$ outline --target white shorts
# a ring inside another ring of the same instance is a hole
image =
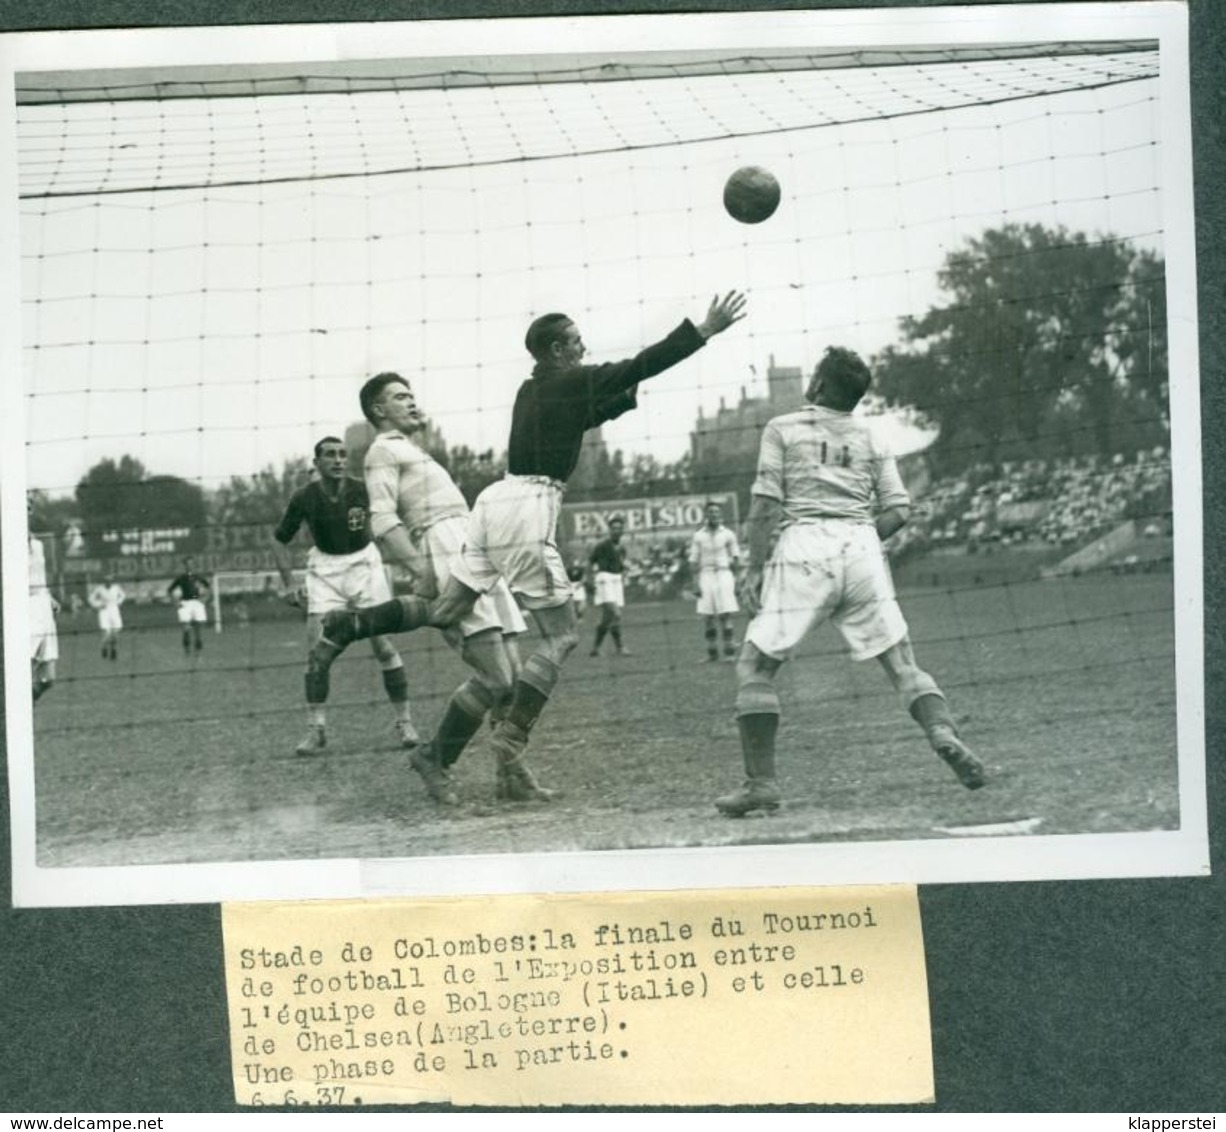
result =
[[[625,606],[623,575],[616,573],[597,571],[594,578],[595,589],[593,603],[598,606],[610,604],[620,608]]]
[[[204,602],[199,599],[188,599],[180,602],[177,609],[177,616],[180,624],[207,623],[207,612]]]
[[[441,593],[462,559],[470,522],[462,515],[440,520],[427,528],[419,538],[418,546],[422,560],[417,564],[421,572],[413,589],[418,595],[432,599]],[[472,611],[457,624],[461,637],[466,638],[490,629],[499,629],[505,634],[526,633],[527,625],[505,582],[499,577],[476,603]],[[472,586],[461,573],[458,578],[475,590],[480,587]]]
[[[314,547],[308,552],[305,584],[308,615],[323,614],[331,611],[356,609],[378,605],[390,599],[391,591],[381,556],[375,544],[371,543],[361,550],[346,555],[329,555]]]
[[[581,612],[585,610],[587,602],[587,595],[584,582],[571,582],[571,595],[572,601],[577,611]]]
[[[704,616],[735,614],[740,610],[735,593],[735,579],[732,569],[711,569],[700,570],[699,579],[699,594],[697,606],[697,614]]]
[[[30,631],[31,659],[41,663],[55,662],[59,657],[58,634],[49,594],[43,593],[33,593],[30,599]]]
[[[98,610],[98,625],[100,630],[104,632],[119,632],[123,627],[122,615],[119,606],[108,606]]]
[[[520,605],[527,609],[566,606],[571,600],[571,583],[555,538],[564,484],[546,477],[509,475],[487,488],[478,496],[470,518],[461,561],[453,566],[456,578],[483,594],[492,590],[501,576]]]
[[[908,627],[897,603],[887,562],[875,529],[869,525],[834,519],[789,525],[783,530],[765,572],[761,608],[749,626],[745,638],[767,656],[783,661],[816,623],[830,619],[846,641],[854,660],[867,660],[879,655],[906,637]]]

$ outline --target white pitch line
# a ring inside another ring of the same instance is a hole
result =
[[[1044,820],[1040,817],[1031,817],[1018,820],[970,826],[934,827],[936,832],[954,836],[988,836],[1026,834],[1033,832]]]

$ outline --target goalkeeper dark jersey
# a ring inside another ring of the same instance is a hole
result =
[[[515,475],[541,475],[565,482],[577,467],[584,431],[620,416],[637,405],[635,388],[639,382],[656,375],[697,351],[705,341],[691,322],[686,320],[664,339],[625,361],[595,366],[558,367],[538,362],[531,379],[522,384],[515,400],[508,451],[508,473]]]
[[[364,549],[370,543],[369,522],[369,498],[364,482],[348,477],[343,477],[335,500],[328,495],[319,480],[313,480],[294,493],[274,534],[277,541],[288,545],[304,522],[307,526],[318,550],[328,555],[347,555]]]
[[[607,538],[596,544],[591,552],[590,561],[599,572],[606,573],[620,574],[624,572],[626,559],[626,548],[619,543],[614,543],[611,538]]]
[[[209,590],[208,581],[200,575],[193,572],[185,572],[174,579],[168,587],[167,592],[173,594],[177,594],[180,600],[187,601],[202,599]]]

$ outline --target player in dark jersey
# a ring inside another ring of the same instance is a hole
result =
[[[329,435],[316,443],[314,462],[318,477],[294,493],[274,534],[273,548],[287,601],[305,607],[308,619],[307,654],[319,639],[322,618],[328,611],[360,608],[389,600],[391,593],[381,557],[370,535],[369,501],[365,482],[346,476],[347,451],[343,440]],[[406,674],[400,654],[386,635],[371,637],[372,650],[381,667],[385,691],[394,708],[396,732],[404,748],[416,747],[420,740],[412,722]],[[329,669],[309,664],[304,680],[309,732],[295,750],[298,755],[312,755],[326,748],[326,704],[329,688]],[[309,529],[314,545],[308,553],[305,593],[295,589],[289,545],[302,525]]]
[[[521,607],[531,613],[540,633],[540,643],[515,680],[512,701],[492,740],[500,765],[500,790],[506,799],[524,801],[549,798],[552,793],[540,787],[522,759],[530,733],[559,677],[561,665],[579,641],[568,573],[557,545],[557,525],[564,486],[577,465],[584,432],[635,408],[637,385],[685,359],[744,316],[745,296],[735,291],[713,299],[701,324],[686,320],[664,339],[622,362],[593,366],[581,365],[586,350],[574,321],[562,314],[544,314],[530,325],[524,343],[536,361],[532,377],[521,385],[514,402],[506,477],[484,490],[475,502],[463,554],[436,602],[406,597],[352,615],[332,614],[325,619],[321,644],[334,653],[352,641],[381,633],[408,631],[428,624],[448,628],[470,614],[478,598],[504,579]]]
[[[596,544],[589,557],[594,577],[594,604],[600,607],[601,618],[596,627],[591,656],[597,657],[606,635],[612,637],[618,655],[628,655],[628,650],[623,647],[621,624],[621,611],[624,606],[624,576],[627,552],[621,541],[625,523],[619,515],[609,519],[607,537]]]
[[[195,572],[194,561],[190,556],[183,559],[183,572],[168,585],[168,592],[176,604],[178,621],[182,628],[182,645],[186,657],[201,653],[203,645],[201,626],[207,623],[207,611],[206,604],[211,592],[208,581],[201,575]]]
[[[635,408],[638,384],[687,358],[744,315],[745,297],[736,291],[714,298],[699,325],[686,320],[664,339],[625,361],[596,366],[581,365],[585,350],[578,327],[565,314],[544,314],[530,325],[524,343],[536,361],[532,377],[520,386],[513,409],[506,478],[484,490],[475,502],[463,555],[434,605],[407,598],[351,616],[333,615],[324,622],[324,640],[332,650],[379,632],[407,631],[427,624],[450,627],[470,612],[478,598],[504,579],[522,608],[531,613],[541,635],[539,645],[516,678],[511,705],[493,736],[506,798],[525,801],[548,798],[522,760],[528,736],[556,684],[562,663],[578,643],[577,624],[566,567],[557,545],[557,524],[565,482],[575,469],[585,431]]]

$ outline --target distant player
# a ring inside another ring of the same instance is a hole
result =
[[[117,660],[118,639],[123,628],[121,608],[126,598],[125,592],[115,579],[114,575],[108,574],[103,581],[92,589],[88,598],[89,604],[97,612],[98,624],[102,636],[101,653],[103,659]]]
[[[586,572],[582,564],[574,563],[567,569],[568,577],[570,581],[572,602],[576,618],[582,620],[588,603]]]
[[[697,614],[705,619],[705,635],[708,662],[716,662],[720,659],[719,643],[722,636],[723,655],[727,658],[735,657],[734,635],[732,618],[739,610],[735,592],[735,572],[739,564],[740,552],[735,534],[722,523],[722,506],[717,502],[709,502],[704,509],[705,524],[694,535],[690,546],[689,563],[698,588]]]
[[[621,612],[625,605],[624,580],[627,552],[621,541],[625,525],[624,518],[616,516],[608,521],[608,536],[596,544],[589,557],[594,581],[593,603],[599,608],[601,616],[596,628],[590,656],[597,657],[606,635],[612,638],[618,656],[628,653],[623,645],[621,622]]]
[[[594,366],[581,365],[585,350],[578,327],[564,314],[543,315],[530,325],[524,343],[536,361],[532,377],[521,385],[515,400],[508,451],[508,475],[480,493],[473,512],[461,561],[433,608],[404,598],[398,606],[378,607],[355,621],[337,617],[335,628],[340,643],[375,632],[402,631],[425,624],[453,625],[469,614],[479,597],[504,579],[521,607],[531,612],[542,639],[515,682],[512,702],[493,739],[510,797],[520,801],[549,797],[522,760],[528,738],[558,679],[562,663],[578,643],[577,624],[566,567],[557,544],[557,524],[565,482],[576,468],[584,432],[635,408],[637,384],[684,360],[743,316],[745,296],[732,292],[713,300],[703,321],[697,326],[687,320],[664,339],[623,362]],[[331,637],[335,626],[327,621],[324,635]]]
[[[48,588],[45,551],[41,541],[30,531],[28,537],[28,573],[30,604],[29,611],[30,623],[32,699],[36,703],[55,684],[58,655],[58,634],[55,619],[60,607]],[[28,521],[32,520],[32,506],[27,503]]]
[[[775,774],[775,740],[780,713],[775,674],[813,625],[829,618],[845,639],[855,660],[878,659],[906,708],[924,730],[932,747],[968,789],[978,789],[986,781],[982,763],[961,741],[944,696],[932,677],[917,666],[905,621],[896,600],[881,541],[900,529],[909,517],[910,501],[893,459],[880,447],[867,422],[851,415],[871,384],[871,373],[857,354],[842,348],[827,349],[806,392],[808,407],[770,420],[763,434],[749,520],[749,568],[742,582],[742,597],[755,613],[738,660],[736,708],[746,779],[742,790],[718,799],[715,806],[728,817],[777,809],[781,800]],[[781,526],[778,542],[770,551],[771,535]]]
[[[169,584],[167,591],[176,604],[178,621],[182,628],[182,643],[185,656],[199,655],[203,646],[201,626],[207,623],[207,613],[206,604],[211,592],[208,581],[194,570],[194,560],[187,556],[182,563],[184,571]]]
[[[377,431],[365,458],[365,478],[370,500],[372,529],[385,559],[398,572],[397,589],[408,588],[412,594],[390,604],[392,609],[410,607],[420,612],[446,587],[461,553],[470,514],[465,499],[445,469],[411,439],[426,424],[407,379],[390,371],[371,378],[358,394],[363,414]],[[433,739],[409,758],[434,801],[454,806],[459,800],[449,772],[488,714],[508,699],[519,665],[514,636],[527,628],[506,586],[496,586],[453,625],[445,628],[444,637],[475,673],[452,694]],[[513,792],[500,764],[497,781],[497,796],[508,799]],[[322,663],[328,663],[326,645],[319,653]]]
[[[343,440],[327,435],[314,445],[314,465],[319,476],[294,493],[274,534],[273,550],[285,597],[293,604],[306,605],[308,654],[319,639],[321,620],[328,611],[354,609],[388,600],[391,594],[382,559],[370,533],[369,502],[365,484],[346,475],[347,451]],[[406,749],[421,742],[412,722],[406,674],[401,656],[388,636],[375,636],[369,642],[382,671],[383,685],[394,710],[396,735]],[[304,681],[309,731],[296,748],[297,755],[308,756],[326,749],[326,706],[330,681],[328,669],[320,671],[309,663]],[[315,543],[308,554],[304,594],[295,590],[289,544],[304,523]]]

